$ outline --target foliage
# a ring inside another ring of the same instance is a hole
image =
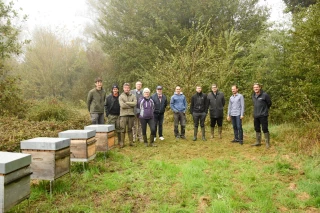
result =
[[[53,98],[46,98],[46,99],[39,101],[35,101],[29,109],[28,109],[26,117],[30,120],[33,121],[48,121],[52,120],[57,121],[63,121],[72,120],[73,116],[74,118],[76,113],[70,106],[70,104],[62,102],[57,99]]]
[[[298,12],[303,8],[309,7],[309,6],[314,4],[318,1],[316,0],[283,0],[287,7],[287,11],[289,11],[293,13],[297,13]]]
[[[13,9],[13,1],[6,4],[1,0],[0,1],[0,62],[0,115],[21,115],[24,111],[23,102],[20,96],[20,89],[17,85],[20,83],[20,79],[12,74],[12,68],[10,65],[9,60],[11,56],[20,54],[22,45],[29,42],[27,41],[19,41],[19,35],[21,30],[12,23],[19,19],[19,15],[17,11]],[[22,21],[25,21],[26,17],[22,17]]]
[[[100,32],[97,32],[96,37],[102,42],[104,51],[109,54],[115,65],[114,69],[117,69],[117,75],[112,77],[125,81],[133,82],[139,79],[152,69],[160,51],[161,52],[171,54],[178,54],[179,49],[172,47],[172,41],[178,41],[180,46],[188,45],[188,43],[192,38],[194,30],[201,29],[202,23],[208,23],[207,28],[210,35],[216,38],[227,32],[233,31],[238,34],[241,42],[246,45],[254,42],[259,33],[264,30],[267,16],[263,8],[257,6],[258,1],[254,0],[244,1],[215,1],[205,0],[200,2],[195,0],[181,1],[152,0],[148,1],[127,0],[123,1],[107,0],[98,0],[93,2],[99,16],[98,20],[101,27]]]

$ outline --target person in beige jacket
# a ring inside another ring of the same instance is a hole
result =
[[[125,137],[125,133],[128,132],[129,144],[130,146],[134,146],[132,129],[134,121],[135,115],[134,109],[137,103],[136,96],[131,93],[130,90],[130,84],[128,83],[124,83],[123,87],[123,91],[125,91],[119,96],[120,112],[120,134],[121,132],[120,148],[124,148]]]

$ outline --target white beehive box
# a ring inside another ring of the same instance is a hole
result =
[[[30,184],[31,166],[30,168],[31,160],[31,155],[29,154],[16,153],[6,152],[0,152],[0,212],[4,212],[9,210],[10,208],[26,199],[30,196]]]
[[[20,142],[20,148],[23,153],[27,153],[32,155],[32,161],[31,166],[33,174],[31,176],[32,179],[54,180],[70,172],[70,138],[55,138],[43,137],[33,138],[34,139],[25,140]]]
[[[87,162],[90,160],[94,159],[96,155],[96,137],[95,139],[96,131],[94,130],[66,130],[68,131],[60,132],[58,137],[63,138],[70,138],[70,143],[71,159],[69,160],[76,162]]]
[[[114,132],[115,128],[114,125],[91,125],[83,127],[86,130],[95,130],[96,132],[96,138],[97,142],[96,147],[97,145],[97,151],[104,152],[114,147]]]

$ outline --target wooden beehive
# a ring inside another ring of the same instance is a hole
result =
[[[22,153],[26,153],[31,154],[32,158],[31,168],[33,172],[31,176],[32,179],[54,180],[70,172],[70,138],[56,138],[40,137],[27,140],[21,141],[20,146]]]
[[[114,147],[114,125],[88,125],[90,126],[85,126],[84,130],[95,130],[96,132],[96,138],[97,142],[96,147],[97,145],[97,151],[102,152],[104,152]]]
[[[70,143],[71,159],[69,160],[76,162],[87,162],[95,158],[96,154],[96,140],[95,136],[96,134],[95,130],[66,130],[68,131],[61,132],[59,133],[59,137],[64,138],[70,138]]]
[[[26,199],[30,197],[30,181],[31,169],[30,165],[31,161],[31,155],[29,154],[16,153],[4,152],[0,152],[0,212],[7,212],[10,208]]]

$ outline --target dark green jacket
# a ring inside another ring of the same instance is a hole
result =
[[[90,90],[88,94],[87,101],[88,111],[91,113],[104,113],[104,103],[106,95],[106,93],[104,89],[98,90],[95,88],[91,90]]]

